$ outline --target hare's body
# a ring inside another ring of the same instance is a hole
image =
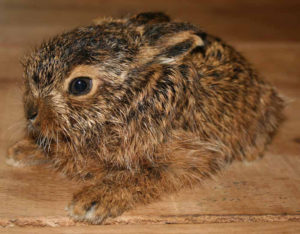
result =
[[[99,223],[109,216],[114,217],[139,204],[149,203],[167,192],[171,192],[199,183],[203,178],[208,177],[220,169],[225,163],[233,160],[254,159],[261,155],[275,132],[282,118],[283,101],[279,98],[273,87],[261,80],[256,73],[240,54],[217,38],[208,35],[196,27],[187,23],[170,22],[168,17],[159,13],[144,13],[128,19],[104,20],[95,25],[76,29],[56,37],[44,44],[30,55],[25,62],[25,90],[24,100],[29,129],[26,139],[22,141],[10,149],[10,159],[26,161],[25,154],[31,154],[33,149],[39,148],[37,156],[43,155],[59,170],[71,177],[82,179],[88,185],[80,193],[76,194],[69,208],[70,214],[78,220],[87,220],[94,223]]]

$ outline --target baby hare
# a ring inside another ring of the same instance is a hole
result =
[[[236,160],[252,160],[262,155],[283,118],[284,102],[273,87],[261,79],[244,57],[220,39],[208,34],[192,24],[172,21],[164,13],[143,13],[124,19],[103,19],[92,25],[78,28],[54,37],[29,54],[24,61],[24,109],[27,120],[26,137],[9,149],[8,163],[22,165],[38,164],[46,161],[60,172],[74,179],[80,180],[86,185],[73,198],[68,207],[69,215],[78,220],[97,224],[109,217],[115,217],[137,206],[155,201],[165,194],[196,186],[204,179],[218,172],[224,165]]]

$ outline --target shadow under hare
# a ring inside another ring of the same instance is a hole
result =
[[[36,49],[24,59],[24,109],[27,120],[26,137],[9,149],[7,163],[18,166],[33,165],[46,162],[70,178],[82,181],[85,185],[73,198],[68,207],[69,215],[78,220],[93,223],[100,223],[109,217],[115,217],[142,204],[146,204],[159,199],[162,195],[200,184],[202,180],[209,177],[234,160],[252,160],[262,155],[283,118],[282,110],[284,106],[284,102],[273,87],[261,79],[244,57],[220,39],[206,33],[192,24],[172,21],[164,13],[143,13],[124,19],[103,19],[90,26],[81,27],[54,37]]]

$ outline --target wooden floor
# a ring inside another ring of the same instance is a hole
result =
[[[268,0],[256,1],[222,1],[212,0],[203,2],[199,1],[180,1],[162,0],[141,1],[137,0],[125,1],[118,0],[110,1],[93,0],[89,1],[59,0],[48,1],[20,0],[0,0],[0,7],[0,222],[0,233],[150,233],[300,233],[300,62],[300,1],[295,0],[283,1]],[[106,225],[98,226],[89,226],[74,222],[67,217],[64,209],[71,197],[72,192],[77,190],[78,186],[47,168],[27,168],[23,169],[11,168],[5,164],[6,149],[22,135],[23,117],[20,88],[22,69],[18,61],[21,55],[47,37],[79,25],[83,25],[100,16],[118,16],[146,10],[155,10],[166,11],[174,18],[190,21],[223,38],[238,49],[255,65],[265,78],[275,84],[282,93],[290,99],[290,103],[286,109],[287,120],[263,159],[250,163],[234,163],[213,180],[205,181],[203,186],[192,191],[184,191],[177,195],[171,195],[156,203],[126,213],[119,218],[107,220]]]

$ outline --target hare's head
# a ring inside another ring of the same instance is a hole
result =
[[[136,135],[141,131],[147,132],[148,138],[152,137],[156,139],[170,120],[181,94],[182,80],[180,70],[183,66],[187,54],[201,52],[204,45],[203,33],[190,24],[169,22],[169,17],[160,13],[143,13],[128,19],[104,19],[91,26],[80,27],[66,33],[59,35],[44,43],[24,59],[25,75],[25,86],[24,103],[29,132],[40,145],[58,141],[65,142],[70,142],[81,149],[97,145],[107,134],[111,137],[107,144],[118,146],[118,128],[122,131],[135,131]]]

